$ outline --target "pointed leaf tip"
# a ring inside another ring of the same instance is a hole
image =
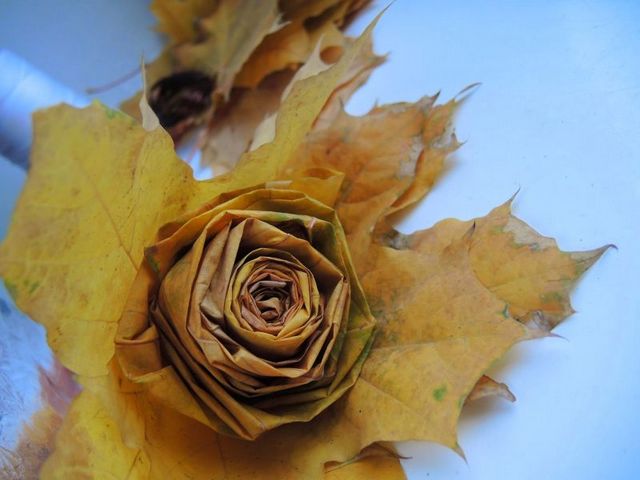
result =
[[[139,106],[142,119],[142,125],[145,130],[149,132],[153,131],[161,125],[156,114],[150,106],[147,99],[148,97],[148,90],[145,61],[143,57],[141,57],[141,74],[143,82],[143,90],[139,102]]]

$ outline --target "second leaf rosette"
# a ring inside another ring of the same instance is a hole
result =
[[[265,431],[286,423],[310,420],[343,394],[355,382],[372,340],[375,323],[353,269],[341,226],[333,209],[297,191],[260,188],[224,194],[184,219],[161,227],[156,243],[145,250],[145,260],[135,281],[120,324],[116,342],[117,358],[126,378],[143,385],[151,374],[169,367],[179,376],[185,388],[183,394],[195,397],[205,417],[180,407],[192,403],[173,396],[165,400],[181,413],[207,424],[218,432],[252,440]]]

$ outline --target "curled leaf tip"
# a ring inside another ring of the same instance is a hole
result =
[[[459,103],[463,102],[472,95],[479,90],[482,85],[482,82],[476,82],[467,86],[457,93],[453,98],[455,102]]]

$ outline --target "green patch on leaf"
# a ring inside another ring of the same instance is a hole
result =
[[[16,298],[17,294],[17,285],[12,282],[6,280],[4,281],[6,289],[13,298]]]
[[[101,104],[103,108],[108,119],[114,119],[119,118],[132,119],[128,115],[121,111],[116,109],[113,109],[103,104]]]
[[[447,392],[447,388],[445,384],[433,390],[433,396],[436,401],[442,401]]]
[[[504,231],[504,227],[501,225],[496,225],[491,227],[490,226],[489,233],[493,235],[499,235],[503,233]]]
[[[151,255],[146,255],[146,259],[153,270],[156,274],[160,271],[159,265],[156,259]]]
[[[549,292],[545,293],[540,297],[543,303],[549,304],[550,303],[561,303],[563,300],[563,295],[559,292]]]
[[[37,281],[35,281],[35,282],[31,284],[28,291],[29,291],[29,294],[35,293],[34,292],[40,285],[41,284]]]

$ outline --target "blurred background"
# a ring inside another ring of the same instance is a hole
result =
[[[447,216],[465,219],[483,215],[518,191],[514,213],[545,235],[555,237],[563,250],[586,250],[614,242],[619,250],[611,250],[587,273],[572,297],[576,313],[555,330],[565,339],[545,339],[516,346],[491,372],[493,377],[508,384],[518,400],[514,405],[498,399],[477,402],[464,411],[458,435],[468,463],[443,447],[411,442],[400,445],[409,479],[627,479],[640,478],[640,309],[638,273],[640,269],[640,142],[640,3],[636,1],[421,1],[397,0],[382,18],[374,34],[376,50],[391,55],[347,106],[350,113],[364,113],[377,102],[410,101],[440,91],[444,102],[471,83],[483,84],[465,103],[457,116],[456,132],[465,145],[455,154],[448,174],[400,227],[405,232],[428,227]],[[106,84],[136,69],[142,56],[152,60],[160,51],[164,40],[151,29],[155,22],[146,1],[106,0],[70,0],[63,2],[27,0],[2,0],[0,7],[0,46],[16,53],[54,79],[81,94],[88,88]],[[33,409],[32,370],[7,366],[9,347],[13,359],[31,355],[49,362],[41,329],[16,313],[5,290],[0,291],[0,371],[13,373],[0,377],[0,382],[25,384],[18,397],[0,399],[0,445],[9,449],[21,422]],[[25,179],[25,172],[2,157],[0,161],[0,238],[4,237],[16,199]],[[138,76],[94,97],[113,107],[140,88]],[[359,32],[385,4],[379,2],[351,27],[352,33]]]

